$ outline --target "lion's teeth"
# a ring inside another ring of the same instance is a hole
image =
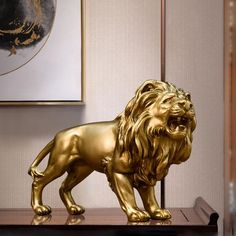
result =
[[[182,131],[185,130],[185,126],[183,125],[179,125],[178,128],[179,129]]]
[[[171,123],[170,128],[173,130],[177,127],[173,124],[175,123]]]

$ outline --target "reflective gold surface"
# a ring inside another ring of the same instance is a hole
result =
[[[143,83],[137,91],[135,95],[130,101],[123,112],[112,121],[86,124],[64,130],[56,134],[53,140],[49,142],[36,158],[32,164],[28,172],[33,178],[32,191],[32,199],[31,204],[33,209],[37,215],[45,215],[50,214],[52,208],[42,203],[42,192],[45,186],[52,181],[67,172],[68,175],[60,187],[60,196],[67,209],[68,213],[74,215],[84,213],[85,209],[81,206],[76,204],[71,194],[71,190],[84,179],[95,170],[106,174],[108,180],[111,188],[116,195],[121,207],[128,217],[128,221],[135,222],[142,222],[151,219],[168,219],[172,217],[169,211],[160,208],[156,200],[154,187],[157,181],[165,177],[171,164],[179,164],[189,158],[191,152],[192,142],[192,133],[196,126],[195,112],[189,94],[171,84],[154,80],[150,80]],[[142,199],[145,211],[138,208],[135,199],[134,192],[134,188],[137,189]],[[43,172],[38,171],[36,166],[49,154],[48,164],[46,168]]]

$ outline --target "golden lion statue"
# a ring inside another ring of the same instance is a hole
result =
[[[81,214],[85,211],[83,207],[76,204],[71,194],[71,190],[84,179],[95,170],[101,172],[105,173],[112,189],[117,196],[121,207],[128,217],[128,221],[142,222],[150,219],[169,219],[171,216],[170,211],[160,208],[156,200],[154,187],[156,183],[165,177],[171,164],[178,164],[187,160],[190,156],[192,144],[192,133],[196,126],[195,114],[192,102],[189,94],[169,83],[152,80],[148,80],[142,84],[121,114],[111,121],[87,124],[67,129],[57,133],[53,140],[49,142],[36,158],[32,164],[28,172],[33,178],[32,189],[32,199],[31,204],[33,209],[37,215],[45,215],[50,214],[51,210],[49,206],[43,205],[42,198],[42,192],[45,186],[52,181],[67,172],[68,175],[60,187],[60,196],[67,209],[70,214]],[[145,210],[139,209],[136,203],[134,193],[134,188],[136,188],[142,199]],[[37,166],[49,153],[49,160],[46,169],[42,172],[37,171]]]

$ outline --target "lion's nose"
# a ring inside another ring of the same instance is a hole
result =
[[[178,105],[186,110],[187,110],[191,109],[193,105],[192,104],[190,101],[182,100],[178,102]]]

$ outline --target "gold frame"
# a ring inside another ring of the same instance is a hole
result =
[[[75,101],[59,101],[55,100],[49,101],[0,101],[0,106],[49,106],[47,105],[54,106],[65,106],[84,105],[85,103],[85,54],[85,34],[86,36],[85,28],[86,18],[85,14],[86,4],[86,0],[80,0],[81,2],[81,100]]]

